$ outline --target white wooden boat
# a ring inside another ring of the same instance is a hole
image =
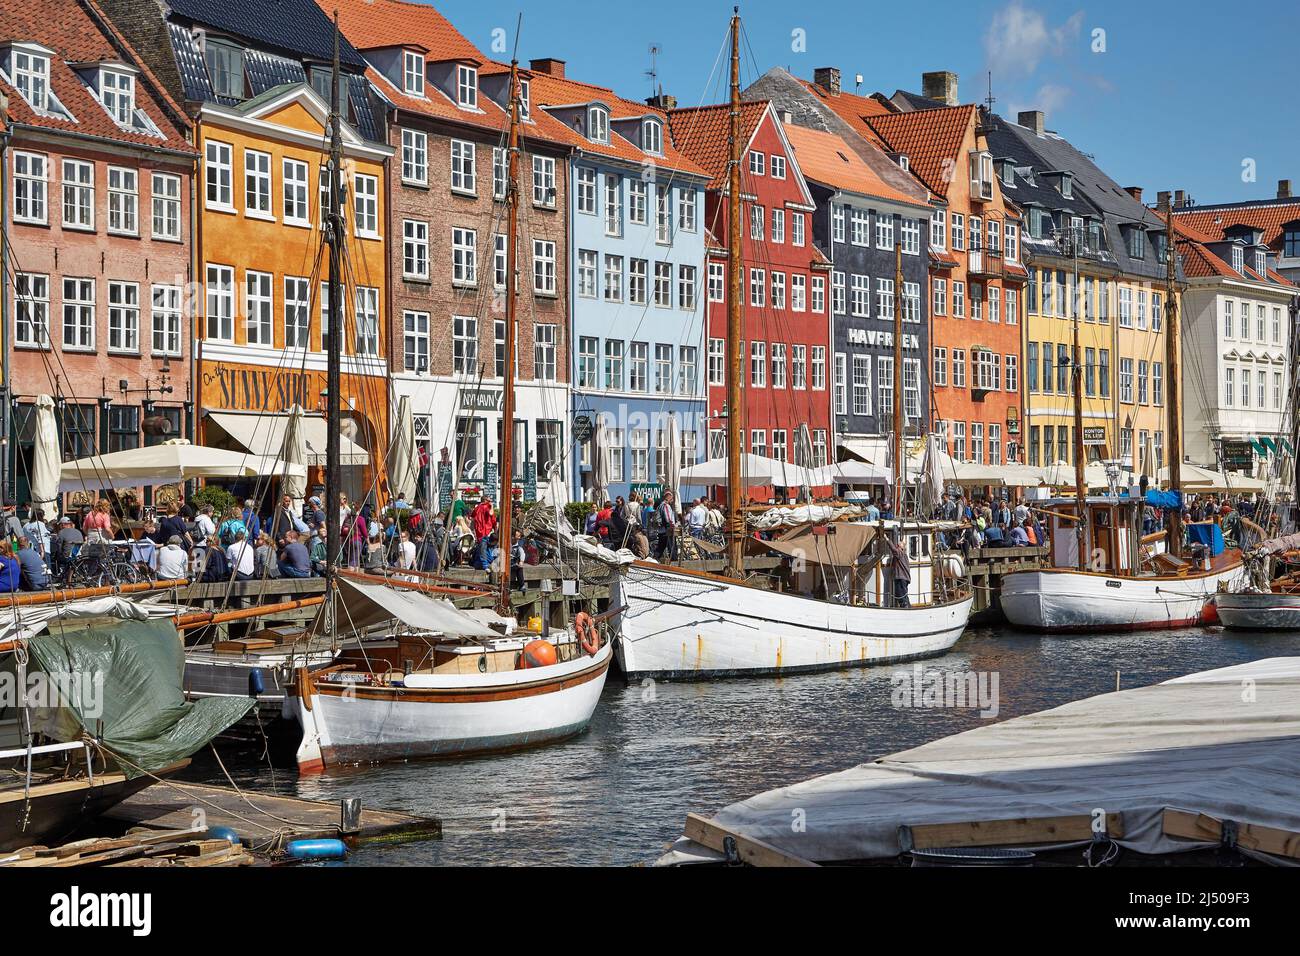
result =
[[[1266,630],[1300,631],[1300,593],[1262,592],[1225,592],[1214,595],[1213,604],[1220,623],[1227,628],[1253,631]]]
[[[612,656],[610,643],[585,648],[570,631],[552,631],[544,635],[515,629],[512,622],[498,621],[496,629],[413,583],[377,581],[365,575],[340,572],[337,577],[343,619],[350,621],[357,634],[377,626],[396,630],[390,640],[370,640],[345,647],[334,665],[321,669],[298,668],[286,689],[285,715],[299,722],[303,734],[296,754],[300,772],[312,773],[337,765],[417,758],[458,757],[520,749],[557,741],[580,733],[588,726],[603,689]],[[555,649],[555,663],[526,667],[525,648],[542,637]]]
[[[614,618],[618,632],[617,658],[628,679],[651,677],[698,679],[788,674],[850,668],[924,658],[944,653],[960,638],[971,613],[973,596],[934,584],[930,529],[921,534],[917,525],[907,531],[910,576],[907,606],[886,606],[887,565],[878,565],[838,595],[814,597],[778,592],[726,577],[640,561],[627,566],[611,590],[611,606],[625,608]],[[827,558],[827,574],[845,570],[871,539],[869,534],[848,545],[849,533],[875,530],[868,525],[840,525],[846,554]],[[955,578],[961,576],[960,559],[955,556],[939,557],[938,564]],[[815,565],[815,553],[805,552],[804,565]],[[775,547],[800,550],[783,542],[768,542]],[[802,572],[819,577],[819,570]]]

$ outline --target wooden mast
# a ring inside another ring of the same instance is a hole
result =
[[[896,262],[894,300],[894,325],[893,342],[894,350],[893,389],[893,419],[894,441],[893,453],[894,469],[893,494],[893,514],[896,519],[901,518],[903,499],[903,486],[906,474],[904,451],[904,432],[905,424],[903,378],[903,365],[904,361],[902,305],[903,283],[901,242],[895,242]]]
[[[341,187],[342,143],[340,125],[340,101],[339,60],[340,37],[336,10],[334,17],[334,40],[331,81],[329,131],[330,135],[329,184],[329,208],[325,228],[325,238],[329,245],[328,312],[332,327],[327,342],[327,434],[326,497],[325,506],[327,533],[326,578],[326,594],[332,593],[341,545],[339,495],[342,486],[340,461],[341,351],[345,330],[342,290],[344,232],[341,213]]]
[[[497,610],[500,615],[511,614],[510,590],[510,569],[512,556],[514,419],[515,399],[516,291],[518,208],[518,157],[519,149],[518,59],[511,59],[509,97],[510,121],[508,148],[508,169],[506,199],[508,215],[507,242],[505,349],[502,422],[502,451],[499,471],[500,481],[500,510],[499,533],[500,577]]]
[[[729,279],[727,321],[726,419],[728,556],[726,574],[738,577],[744,574],[744,552],[745,520],[742,504],[741,378],[742,374],[741,340],[743,336],[741,318],[742,271],[741,194],[741,120],[739,37],[740,21],[738,7],[734,7],[731,23],[731,53],[728,214]]]
[[[1079,570],[1087,570],[1090,523],[1086,505],[1087,486],[1085,475],[1086,457],[1083,420],[1083,399],[1079,311],[1078,244],[1081,238],[1072,226],[1069,237],[1074,269],[1073,297],[1071,302],[1072,332],[1071,382],[1074,400],[1074,443],[1076,497],[1079,520],[1076,524],[1077,548],[1077,563]]]
[[[1169,459],[1169,490],[1181,490],[1181,469],[1182,453],[1181,430],[1181,395],[1178,376],[1179,352],[1179,325],[1176,280],[1176,251],[1172,205],[1167,195],[1163,203],[1166,225],[1165,261],[1166,269],[1165,323],[1166,351],[1165,359],[1166,369],[1167,446]],[[1167,509],[1168,540],[1167,549],[1172,556],[1181,557],[1183,532],[1180,508]]]

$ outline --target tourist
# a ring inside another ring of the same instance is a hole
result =
[[[397,566],[404,570],[413,570],[416,565],[416,544],[411,540],[410,533],[402,530],[399,534],[397,549]]]
[[[1026,521],[1022,519],[1015,521],[1011,529],[1010,542],[1011,546],[1016,547],[1027,547],[1030,543],[1028,534],[1024,526]]]
[[[84,535],[88,538],[94,535],[110,541],[112,537],[112,521],[108,499],[100,498],[92,510],[84,518],[81,529]]]
[[[59,529],[52,542],[54,549],[54,560],[51,565],[57,577],[62,578],[65,572],[77,555],[84,541],[84,535],[75,527],[71,518],[65,515],[60,520]]]
[[[613,504],[607,498],[596,514],[595,529],[595,535],[600,539],[601,543],[607,545],[611,542],[612,534],[612,522]]]
[[[483,539],[489,536],[496,527],[497,521],[491,501],[484,497],[474,508],[471,517],[472,528],[476,539]]]
[[[708,515],[708,509],[704,498],[700,496],[688,514],[688,528],[690,535],[694,538],[701,538]]]
[[[310,555],[312,571],[315,576],[324,576],[326,569],[328,557],[328,550],[327,529],[322,525],[311,539]]]
[[[994,524],[990,526],[985,534],[985,547],[1002,547],[1007,543],[1002,524]]]
[[[165,515],[160,521],[158,526],[162,536],[163,543],[170,542],[172,537],[180,537],[183,546],[188,547],[192,540],[185,519],[181,514],[179,506],[173,501],[167,505]]]
[[[9,541],[0,541],[0,593],[12,593],[21,590],[22,578],[21,565],[13,555]]]
[[[238,506],[232,505],[228,510],[217,532],[218,539],[224,547],[228,547],[242,536],[246,540],[248,536],[248,530]]]
[[[308,499],[307,506],[304,510],[304,516],[305,522],[311,532],[315,533],[326,524],[326,516],[322,506],[322,499],[318,496],[313,496]]]
[[[349,517],[341,524],[344,529],[343,538],[346,546],[347,562],[348,567],[359,568],[368,540],[368,530],[364,513],[358,513],[354,515],[349,512]]]
[[[234,541],[225,549],[225,555],[233,572],[234,579],[238,581],[247,581],[253,578],[255,571],[255,549],[248,540],[247,532],[243,528],[241,522],[241,527],[235,531]]]
[[[149,518],[144,521],[141,530],[141,536],[139,540],[147,540],[156,546],[160,546],[164,544],[169,536],[163,536],[155,519]]]
[[[246,499],[240,515],[246,529],[248,540],[257,541],[261,532],[261,522],[253,499]]]
[[[1017,504],[1014,510],[1014,520],[1022,525],[1029,518],[1030,510],[1023,496],[1018,498]]]
[[[196,519],[200,509],[195,498],[192,494],[188,499],[182,499],[177,508],[177,512],[180,517],[187,522],[192,522]]]
[[[231,575],[231,566],[226,554],[221,548],[219,538],[214,534],[201,547],[196,548],[195,561],[195,567],[200,568],[200,580],[206,583],[227,582]]]
[[[516,530],[513,534],[513,544],[511,550],[510,585],[512,590],[523,590],[525,586],[524,566],[527,559],[526,551],[524,546],[522,532]]]
[[[188,580],[188,571],[189,555],[184,546],[182,537],[174,534],[159,551],[157,557],[157,572],[159,580]]]
[[[287,539],[287,533],[291,530],[297,530],[300,523],[293,504],[293,498],[287,494],[282,494],[277,505],[273,510],[268,526],[268,532],[277,545],[282,545]]]
[[[204,503],[201,508],[195,520],[194,540],[196,544],[204,542],[217,535],[217,528],[214,516],[214,505]]]
[[[277,552],[275,542],[267,532],[262,532],[256,539],[256,547],[254,563],[254,576],[260,579],[279,577]]]
[[[24,535],[18,539],[18,548],[16,557],[20,566],[21,582],[21,589],[27,591],[44,591],[50,586],[50,580],[44,561],[32,545],[31,540]]]
[[[285,535],[285,542],[278,556],[278,572],[281,577],[299,579],[311,577],[313,572],[311,557],[306,546],[302,542],[300,533],[296,530],[289,530]]]

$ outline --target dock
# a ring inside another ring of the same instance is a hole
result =
[[[172,832],[225,826],[236,833],[244,847],[257,848],[298,839],[340,838],[353,845],[408,842],[442,838],[441,820],[396,811],[363,807],[351,813],[346,801],[336,804],[228,787],[166,780],[131,796],[104,813],[102,818],[128,827]]]
[[[999,597],[1002,576],[1013,571],[1030,570],[1043,566],[1048,550],[1044,545],[1023,547],[1004,547],[973,549],[966,558],[968,580],[974,595],[974,600],[971,615],[971,623],[978,625],[993,623],[1003,620]]]

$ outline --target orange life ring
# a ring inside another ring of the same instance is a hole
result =
[[[583,649],[590,655],[594,656],[600,648],[601,643],[600,638],[594,619],[587,612],[581,611],[576,616],[574,620],[575,633]]]

